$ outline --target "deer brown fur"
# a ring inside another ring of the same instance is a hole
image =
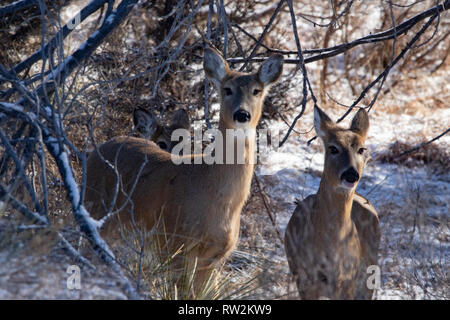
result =
[[[100,146],[98,152],[93,152],[87,162],[87,173],[86,205],[94,217],[98,219],[111,212],[110,207],[120,211],[105,227],[104,233],[111,236],[117,229],[117,218],[124,224],[135,224],[149,230],[158,227],[159,239],[171,253],[182,246],[186,249],[187,257],[181,263],[196,261],[197,267],[195,282],[197,289],[207,278],[214,267],[224,261],[234,248],[238,240],[241,210],[249,194],[254,164],[248,161],[249,157],[254,154],[254,138],[246,138],[244,151],[245,164],[175,164],[171,154],[160,149],[153,143],[141,138],[129,137],[116,137]],[[206,48],[204,54],[204,69],[207,76],[216,84],[221,102],[219,128],[224,140],[223,146],[227,145],[226,129],[255,129],[260,119],[264,97],[271,85],[278,80],[282,72],[283,59],[281,55],[274,55],[264,62],[257,73],[243,73],[230,70],[227,63],[214,48]],[[203,155],[183,155],[192,159]]]
[[[325,148],[325,164],[318,192],[299,202],[287,226],[285,238],[285,248],[290,269],[296,281],[299,294],[301,299],[317,299],[321,298],[340,299],[371,299],[373,291],[366,286],[368,266],[377,264],[378,246],[380,238],[378,216],[376,211],[369,201],[355,192],[356,187],[367,159],[364,145],[369,127],[369,121],[367,113],[364,109],[360,109],[355,116],[349,129],[345,129],[337,125],[319,108],[315,106],[315,128],[318,135],[323,141]]]

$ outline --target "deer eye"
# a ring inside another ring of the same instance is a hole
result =
[[[359,148],[358,150],[358,154],[362,154],[360,155],[364,154],[364,152],[368,149],[366,148]]]
[[[157,144],[161,149],[166,150],[167,150],[167,144],[165,142],[161,141],[160,140]]]
[[[260,94],[262,90],[258,89],[254,89],[253,91],[253,95],[256,96]]]
[[[330,153],[333,154],[338,154],[339,152],[339,150],[334,146],[329,146]]]
[[[224,87],[225,95],[228,96],[229,96],[233,94],[232,90],[231,89],[231,88],[226,87],[225,89]]]

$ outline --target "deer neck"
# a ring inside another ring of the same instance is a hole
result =
[[[227,164],[227,168],[231,163],[231,166],[235,166],[242,169],[253,171],[255,160],[255,136],[250,133],[243,130],[235,129],[227,127],[226,123],[221,118],[219,121],[219,130],[223,138],[222,153],[222,163]],[[241,134],[245,133],[245,138],[238,142],[238,138],[229,134],[231,133],[226,131],[233,130],[236,132],[240,131]],[[232,159],[226,157],[231,153],[229,152],[233,152]],[[253,134],[255,131],[253,129]]]
[[[314,220],[319,228],[327,235],[333,235],[335,239],[342,239],[346,237],[352,229],[351,213],[354,194],[354,188],[348,192],[344,192],[337,190],[328,183],[325,175],[323,175],[321,181],[318,193],[317,194],[317,209],[314,216]]]
[[[222,160],[217,158],[213,164],[204,164],[200,166],[192,166],[199,170],[198,174],[204,179],[205,183],[214,195],[220,196],[218,200],[221,204],[216,207],[223,207],[230,219],[234,221],[240,214],[241,209],[249,195],[254,166],[253,162],[249,162],[249,154],[254,151],[255,142],[254,139],[245,139],[245,147],[236,151],[236,144],[234,150],[235,155],[233,161],[226,162],[226,157],[227,153],[226,146],[230,144],[226,132],[227,128],[222,120],[219,123],[219,130],[223,138]],[[244,152],[244,163],[236,163],[238,152]],[[221,150],[215,150],[216,154]]]

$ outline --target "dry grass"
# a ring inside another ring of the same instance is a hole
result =
[[[425,143],[426,141],[419,142],[418,144],[414,144],[397,141],[392,144],[389,147],[384,153],[379,154],[376,160],[380,161],[382,163],[393,163],[411,168],[418,167],[426,167],[431,169],[434,172],[442,174],[449,172],[450,166],[449,157],[450,159],[450,151],[443,145],[432,143],[427,145],[414,152],[403,155],[402,154],[412,149],[418,145]]]
[[[448,250],[450,226],[445,212],[436,212],[435,205],[442,201],[441,196],[437,190],[427,190],[414,183],[399,186],[406,189],[404,198],[393,201],[387,201],[379,210],[384,214],[381,218],[382,224],[382,242],[380,256],[380,261],[384,283],[383,290],[392,290],[395,294],[385,294],[386,297],[412,299],[448,299],[450,295],[450,288],[448,282]]]
[[[160,300],[182,300],[186,299],[195,300],[242,299],[250,296],[258,287],[257,278],[258,272],[256,268],[253,272],[241,272],[235,263],[229,263],[217,267],[204,282],[194,291],[194,278],[197,268],[197,262],[185,258],[191,254],[182,246],[174,251],[168,251],[164,244],[155,235],[155,231],[150,232],[120,225],[120,240],[115,241],[113,247],[117,258],[122,261],[129,271],[131,277],[137,281],[138,290],[145,297]],[[237,260],[248,259],[247,254],[243,252]],[[180,260],[186,262],[180,267]],[[156,226],[155,230],[159,230]]]

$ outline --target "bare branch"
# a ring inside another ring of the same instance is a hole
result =
[[[449,128],[437,136],[431,139],[412,148],[396,156],[396,158],[399,158],[408,154],[410,154],[416,152],[426,146],[439,139],[444,136],[450,132],[450,128]]]
[[[422,20],[439,12],[439,13],[450,9],[450,0],[446,0],[445,3],[435,6],[411,18],[395,27],[382,32],[369,35],[350,42],[327,48],[319,49],[307,49],[302,51],[303,54],[318,54],[313,56],[304,58],[304,63],[306,64],[338,55],[347,51],[359,45],[364,44],[375,43],[389,40],[404,34]],[[228,62],[233,63],[264,62],[265,58],[257,57],[247,58],[231,58],[227,59]],[[293,54],[297,52],[277,50],[265,47],[271,52],[275,52],[287,55]],[[290,64],[300,64],[300,59],[285,59],[285,63]],[[262,45],[261,40],[257,40],[258,45]]]
[[[243,66],[241,66],[240,71],[244,70],[247,65],[255,55],[257,50],[259,47],[259,45],[262,41],[269,30],[276,17],[280,11],[285,1],[286,0],[280,0],[280,1],[277,6],[269,21],[265,26],[265,27],[263,31],[259,37],[257,42],[255,46],[251,52],[248,58],[246,58],[245,57]]]
[[[35,91],[37,95],[41,98],[47,95],[55,89],[55,85],[54,80],[62,81],[69,75],[70,75],[77,66],[91,55],[94,51],[115,28],[119,26],[137,2],[137,0],[123,0],[115,10],[110,15],[101,27],[89,37],[87,41],[82,44],[73,54],[69,56],[60,64],[56,67],[46,79]],[[26,103],[21,99],[17,103],[25,105]]]
[[[8,5],[1,7],[0,8],[0,18],[4,17],[8,15],[14,14],[18,12],[37,5],[38,4],[38,0],[21,0],[12,3]]]
[[[286,142],[290,134],[295,126],[297,122],[303,115],[305,111],[306,107],[308,92],[308,87],[315,106],[317,104],[317,100],[313,92],[308,76],[303,56],[300,42],[297,30],[294,9],[292,4],[292,0],[286,0],[288,3],[290,12],[294,35],[297,47],[299,60],[299,65],[302,71],[303,79],[303,95],[300,113],[297,114],[283,139],[280,141],[279,146],[280,147]]]
[[[72,31],[73,27],[71,28],[66,24],[63,28],[59,30],[57,34],[44,46],[29,57],[18,64],[10,70],[10,74],[17,74],[33,65],[33,64],[41,59],[45,59],[52,55],[53,51],[57,48],[59,42],[64,40]],[[93,0],[77,14],[80,18],[81,23],[89,16],[96,11],[105,4],[106,0]]]

